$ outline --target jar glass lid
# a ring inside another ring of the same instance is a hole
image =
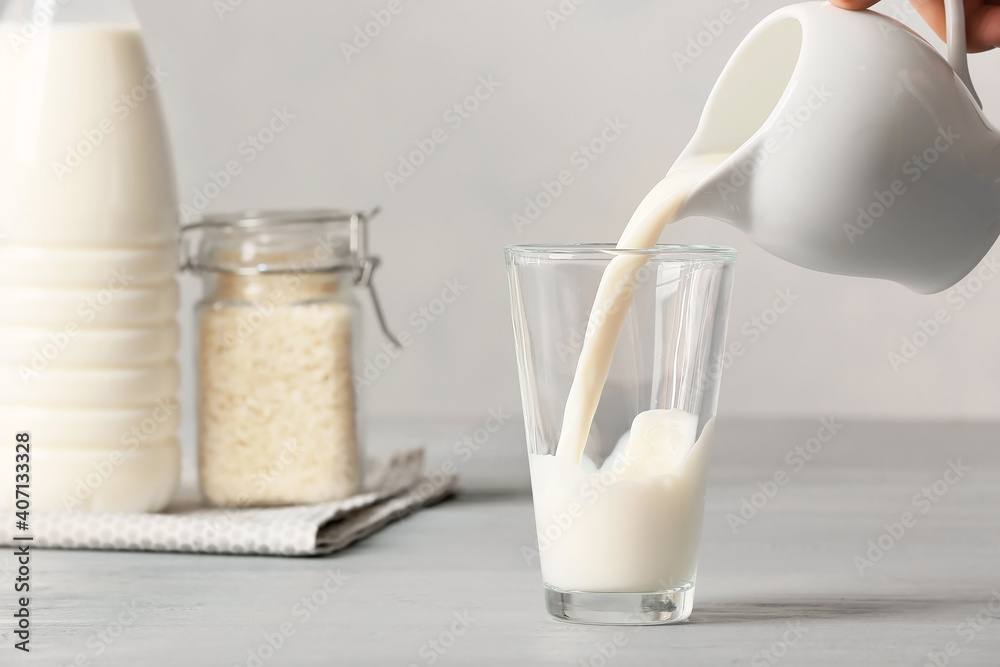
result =
[[[183,269],[201,273],[221,273],[247,275],[282,273],[322,273],[351,271],[356,285],[369,290],[377,318],[384,333],[398,347],[398,343],[389,330],[371,280],[380,259],[368,254],[367,222],[378,213],[378,208],[369,213],[337,209],[298,211],[255,211],[210,216],[181,229],[181,265]]]
[[[367,253],[367,222],[377,211],[371,214],[341,210],[247,212],[211,216],[182,229],[182,265],[186,270],[242,274],[320,272],[351,270],[361,273],[366,260],[370,259]]]

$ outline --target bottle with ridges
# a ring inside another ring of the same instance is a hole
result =
[[[167,75],[149,63],[137,21],[128,0],[74,0],[70,3],[14,0],[0,4],[0,481],[3,489],[14,483],[14,439],[17,432],[30,431],[32,509],[114,512],[156,511],[167,505],[176,488],[180,464],[177,347],[177,201],[170,152],[157,91]],[[14,493],[0,493],[0,506],[12,505]]]

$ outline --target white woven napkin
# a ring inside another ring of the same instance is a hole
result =
[[[456,481],[455,475],[423,476],[423,451],[416,448],[370,462],[367,466],[363,493],[341,501],[277,508],[207,508],[199,501],[180,501],[160,514],[124,514],[32,511],[33,546],[46,548],[124,550],[291,556],[323,555],[337,551],[375,532],[389,523],[446,498],[454,492]],[[4,525],[0,538],[5,545],[15,545],[13,525]]]

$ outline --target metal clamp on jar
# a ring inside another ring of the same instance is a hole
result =
[[[367,255],[367,222],[373,214],[333,210],[329,211],[251,213],[210,217],[182,230],[182,265],[202,278],[205,293],[197,308],[197,334],[199,465],[202,493],[211,504],[229,506],[277,505],[326,502],[357,494],[363,475],[353,370],[360,351],[360,314],[356,296],[357,287],[370,290],[377,318],[391,341],[371,280],[379,259]]]

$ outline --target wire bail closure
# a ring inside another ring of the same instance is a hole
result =
[[[367,215],[356,213],[351,216],[351,256],[357,258],[358,266],[355,270],[355,285],[369,292],[376,317],[383,334],[397,350],[402,349],[402,345],[389,329],[384,313],[373,282],[373,276],[375,271],[381,263],[381,258],[368,254],[368,230],[367,223],[380,212],[380,208],[376,207]]]

